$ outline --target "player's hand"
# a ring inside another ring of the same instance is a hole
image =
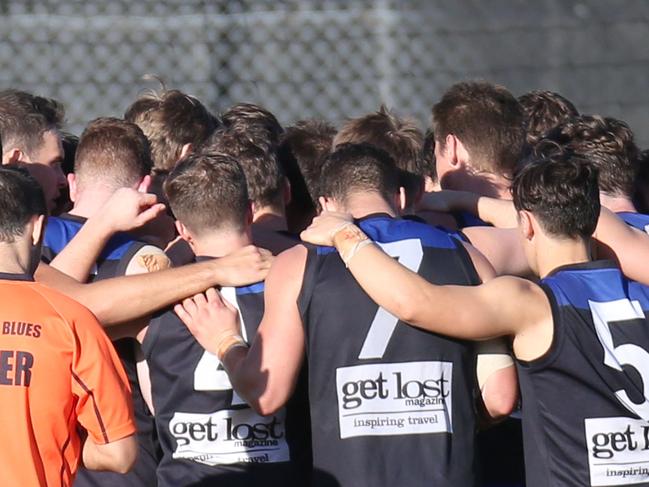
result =
[[[222,286],[241,286],[255,283],[265,280],[274,258],[270,251],[251,245],[249,245],[228,255],[214,260],[217,267],[217,283]]]
[[[330,246],[334,246],[333,238],[336,233],[346,225],[353,222],[352,216],[348,214],[336,212],[324,211],[319,216],[315,217],[311,225],[300,234],[301,240],[310,243],[317,245]]]
[[[165,210],[165,205],[157,202],[157,198],[154,194],[142,193],[130,188],[120,188],[115,192],[98,213],[99,216],[113,232],[128,231],[138,228],[152,220]]]
[[[224,298],[213,287],[204,292],[187,299],[173,308],[175,312],[191,333],[204,349],[212,353],[216,354],[220,338],[224,336],[240,335],[240,325],[239,314],[236,308]]]

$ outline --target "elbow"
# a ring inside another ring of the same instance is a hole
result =
[[[516,393],[502,392],[490,393],[488,396],[483,394],[483,399],[488,416],[493,420],[498,420],[503,419],[511,414],[516,408],[518,398]]]
[[[271,395],[267,394],[265,395],[261,395],[257,400],[250,404],[253,409],[259,414],[263,416],[269,416],[277,413],[283,406],[285,402],[276,396],[274,397]]]
[[[137,440],[136,440],[135,436],[130,436],[119,441],[115,448],[111,450],[106,461],[105,469],[120,474],[126,474],[132,469],[136,461],[138,452]]]

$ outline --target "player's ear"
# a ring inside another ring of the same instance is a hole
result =
[[[138,192],[144,193],[148,193],[149,189],[151,185],[152,179],[150,175],[147,175],[142,178],[138,184],[137,189]]]
[[[465,146],[461,140],[451,133],[450,136],[454,140],[453,149],[454,147],[453,157],[451,160],[451,164],[455,167],[463,165],[469,161],[469,155],[467,150]]]
[[[178,233],[181,238],[191,245],[193,241],[193,238],[191,234],[183,223],[177,220],[175,222],[175,226]]]
[[[21,162],[31,162],[27,156],[19,148],[14,148],[7,151],[3,154],[2,160],[2,164],[13,164]]]
[[[524,238],[531,241],[534,238],[535,232],[533,216],[531,213],[525,210],[521,210],[519,213],[519,227],[521,231]]]
[[[32,245],[36,246],[39,244],[43,235],[43,229],[44,225],[45,217],[44,215],[33,216],[32,220],[33,224],[32,229]]]
[[[73,173],[69,173],[67,176],[67,180],[69,189],[69,193],[70,199],[73,203],[77,201],[78,195],[78,186],[76,180],[76,175]]]
[[[319,201],[323,211],[337,212],[341,211],[338,203],[335,198],[323,196],[319,198]]]
[[[189,154],[193,153],[193,146],[191,143],[187,143],[182,146],[180,154],[178,160],[182,159]]]
[[[407,206],[407,202],[406,191],[404,187],[400,186],[397,194],[396,195],[396,208],[398,209],[398,213],[401,214],[403,213]]]

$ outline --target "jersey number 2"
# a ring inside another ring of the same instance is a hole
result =
[[[372,322],[358,357],[360,359],[378,359],[382,358],[398,322],[398,318],[393,315],[380,306]],[[423,248],[419,239],[408,239],[387,243],[382,243],[376,242],[387,254],[398,259],[399,263],[415,273],[419,270],[423,257]]]
[[[598,302],[588,301],[594,322],[597,335],[604,349],[604,364],[616,370],[621,371],[623,366],[633,367],[641,377],[644,400],[638,404],[632,401],[625,390],[621,389],[615,392],[617,399],[629,410],[645,420],[649,420],[649,402],[646,389],[649,384],[649,352],[637,345],[630,343],[615,346],[611,330],[611,323],[640,319],[644,321],[645,316],[638,301],[630,301],[625,299],[608,302]],[[618,326],[625,326],[621,322]]]
[[[233,389],[227,374],[218,358],[212,353],[205,351],[202,355],[194,371],[194,391],[223,391]],[[224,287],[220,291],[224,298],[228,300],[239,312],[241,323],[241,330],[242,336],[247,342],[246,329],[241,311],[237,302],[235,288],[229,287]],[[244,403],[235,392],[233,396],[232,404],[240,404]]]

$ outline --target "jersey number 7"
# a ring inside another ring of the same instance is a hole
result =
[[[398,322],[398,318],[393,315],[381,307],[379,307],[370,327],[358,357],[360,359],[378,359],[382,358]],[[423,257],[423,248],[419,239],[408,239],[387,243],[382,243],[376,242],[387,254],[398,259],[399,263],[415,273],[419,270]]]

